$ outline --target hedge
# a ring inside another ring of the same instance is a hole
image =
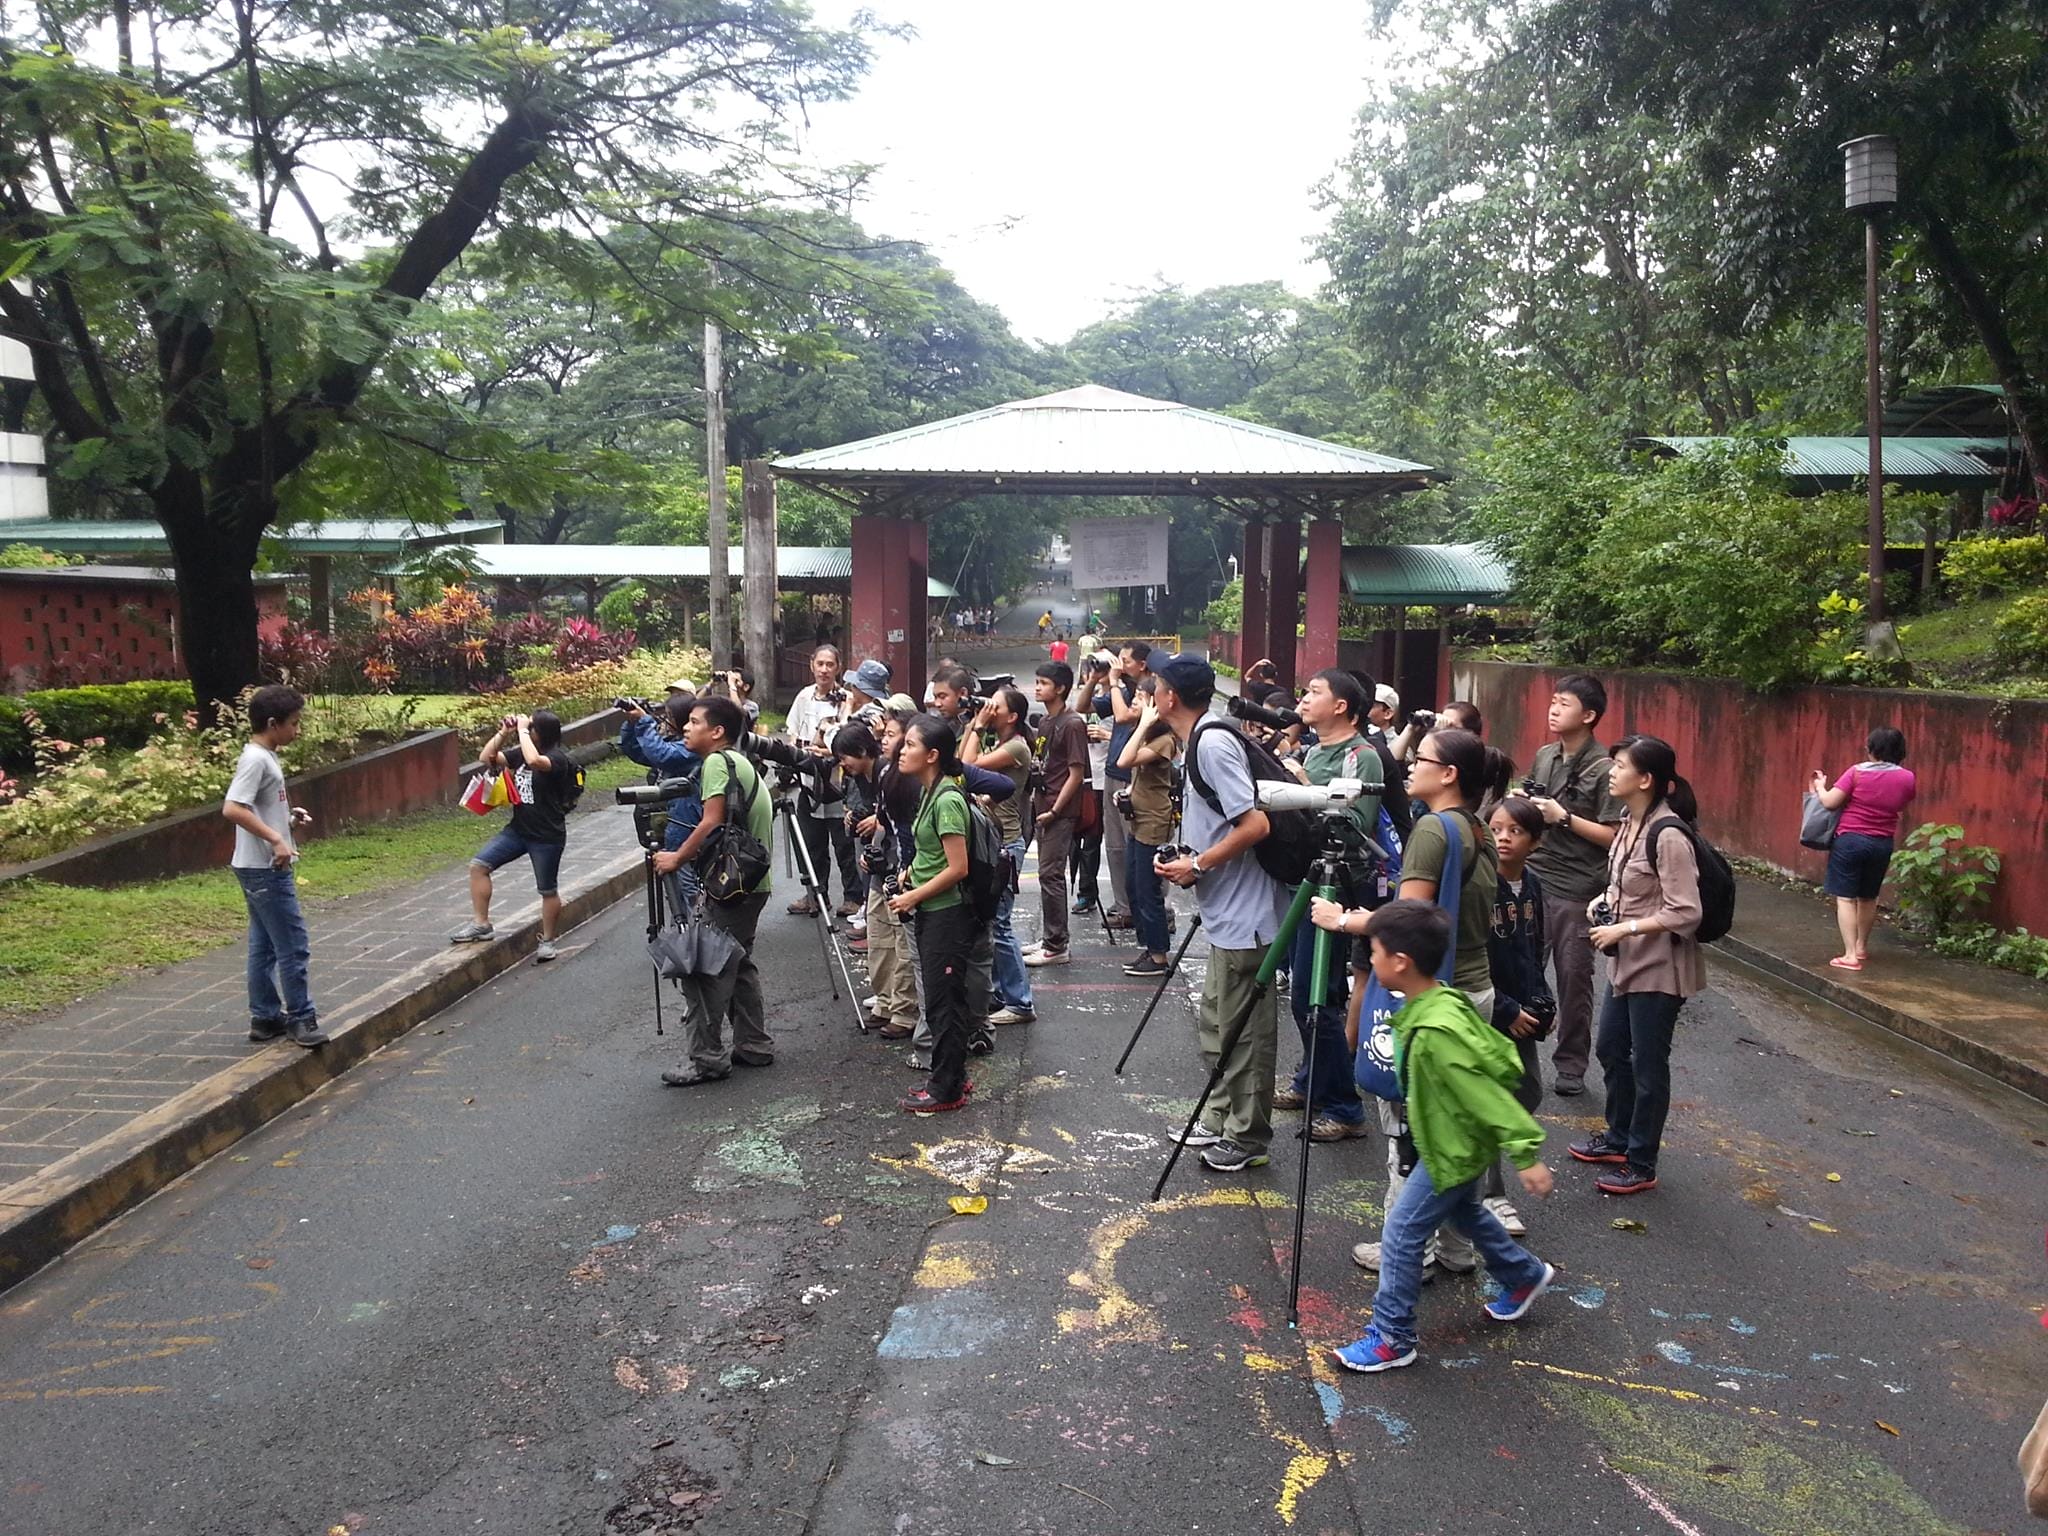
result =
[[[33,766],[32,741],[22,717],[23,708],[35,710],[47,735],[77,743],[91,737],[104,737],[110,747],[133,748],[145,744],[160,713],[175,718],[195,707],[191,685],[185,681],[139,681],[125,683],[32,691],[24,696],[0,696],[0,763],[16,772]]]

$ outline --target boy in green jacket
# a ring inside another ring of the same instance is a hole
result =
[[[1394,1017],[1397,1072],[1403,1084],[1416,1163],[1385,1223],[1372,1325],[1360,1340],[1333,1352],[1341,1366],[1368,1374],[1410,1365],[1417,1359],[1415,1318],[1427,1238],[1443,1222],[1470,1238],[1502,1293],[1483,1308],[1498,1323],[1519,1320],[1553,1281],[1556,1270],[1521,1247],[1481,1203],[1478,1181],[1501,1151],[1516,1164],[1523,1188],[1538,1199],[1549,1194],[1553,1178],[1537,1158],[1545,1132],[1512,1095],[1523,1071],[1513,1044],[1481,1018],[1463,994],[1435,980],[1451,938],[1448,915],[1432,902],[1403,898],[1377,909],[1368,924],[1373,972],[1383,986],[1406,999]]]

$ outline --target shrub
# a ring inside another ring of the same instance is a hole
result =
[[[1218,596],[1205,607],[1202,618],[1209,629],[1219,633],[1230,633],[1238,631],[1242,624],[1242,578],[1232,578],[1224,587]]]
[[[2048,672],[2048,593],[2017,598],[1994,624],[1993,655],[2003,666],[2026,672]]]
[[[630,629],[613,633],[607,632],[599,625],[587,619],[571,618],[565,625],[555,646],[554,659],[557,670],[574,671],[602,662],[623,661],[635,648],[635,632]]]
[[[264,681],[289,684],[303,691],[310,691],[324,680],[337,651],[336,643],[320,631],[288,620],[283,626],[259,633],[259,671]]]
[[[101,737],[113,748],[140,747],[165,719],[176,719],[195,707],[189,682],[142,681],[33,691],[22,697],[0,696],[0,763],[19,772],[34,762],[33,738],[22,715],[31,710],[40,720],[45,735],[74,742]]]
[[[1942,576],[1957,595],[1967,597],[1998,593],[2048,581],[2048,535],[2012,537],[1980,536],[1951,541],[1942,562]]]
[[[2002,861],[1997,849],[1965,843],[1961,826],[1929,823],[1915,828],[1893,856],[1890,873],[1897,891],[1902,915],[1938,942],[1964,932],[1997,883]]]

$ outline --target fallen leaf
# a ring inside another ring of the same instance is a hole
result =
[[[674,1437],[663,1437],[649,1444],[648,1449],[657,1450],[665,1448],[675,1443]]]
[[[1847,1127],[1842,1127],[1842,1133],[1853,1136],[1875,1138],[1879,1133],[1871,1130]]]
[[[465,1105],[472,1105],[476,1102],[473,1096],[471,1097],[466,1097],[461,1101]]]
[[[976,1450],[973,1454],[974,1460],[984,1465],[995,1467],[1008,1467],[1015,1466],[1016,1462],[1010,1458],[1000,1456],[984,1450]]]
[[[1842,1175],[1837,1172],[1830,1172],[1825,1176],[1827,1182],[1834,1183],[1838,1183],[1842,1182]]]
[[[954,1213],[962,1215],[976,1215],[984,1213],[988,1208],[989,1201],[985,1195],[957,1195],[949,1198],[949,1205]]]
[[[266,1256],[261,1258],[253,1258],[246,1261],[246,1267],[255,1270],[266,1270],[274,1264],[274,1259]]]
[[[701,1492],[694,1490],[684,1490],[672,1493],[668,1497],[668,1502],[674,1507],[683,1508],[700,1501],[703,1496]]]
[[[821,1220],[821,1225],[830,1228],[835,1228],[843,1222],[844,1218],[843,1213],[835,1213]]]
[[[1888,1090],[1891,1097],[1901,1097],[1905,1096],[1904,1091],[1894,1088]]]
[[[1609,1223],[1614,1230],[1640,1234],[1646,1234],[1648,1230],[1646,1224],[1639,1220],[1622,1217],[1616,1217]]]
[[[1838,1229],[1824,1222],[1816,1220],[1811,1220],[1807,1223],[1811,1229],[1826,1234],[1836,1234]]]
[[[1882,1420],[1874,1420],[1876,1427],[1890,1435],[1897,1437],[1901,1433],[1896,1427]]]

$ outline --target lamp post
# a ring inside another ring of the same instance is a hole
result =
[[[1882,418],[1879,301],[1880,224],[1884,213],[1898,202],[1897,145],[1889,135],[1867,135],[1843,143],[1845,209],[1865,216],[1866,402],[1866,425],[1868,441],[1867,617],[1869,628],[1867,649],[1874,654],[1895,652],[1896,641],[1890,624],[1885,620],[1884,585],[1884,536],[1882,465]]]

